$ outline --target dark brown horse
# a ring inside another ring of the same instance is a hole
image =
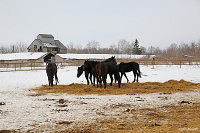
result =
[[[58,82],[57,71],[57,65],[54,63],[48,63],[46,67],[46,71],[48,79],[49,85],[49,86],[53,86],[53,83],[54,77],[55,75],[56,86]]]
[[[108,73],[109,74],[111,81],[110,85],[112,86],[113,79],[112,75],[114,75],[115,78],[118,82],[118,87],[120,88],[121,83],[121,79],[119,73],[119,69],[118,65],[113,62],[106,62],[108,63],[103,62],[99,62],[96,66],[96,71],[97,85],[98,87],[98,83],[100,84],[100,88],[102,88],[102,80],[104,84],[104,88],[106,88],[107,80],[106,82],[107,78]]]

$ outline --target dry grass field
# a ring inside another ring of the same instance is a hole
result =
[[[147,133],[160,132],[164,133],[195,132],[200,132],[200,103],[193,103],[189,101],[182,101],[178,103],[178,106],[166,106],[153,108],[133,109],[127,105],[123,104],[114,106],[111,108],[116,109],[123,107],[125,111],[121,114],[109,115],[103,113],[99,114],[105,117],[96,119],[96,121],[82,126],[73,126],[73,128],[64,129],[63,127],[67,127],[74,123],[72,122],[64,121],[57,124],[58,132],[92,133],[101,132],[105,133],[109,132],[118,133],[140,133],[142,132]],[[188,92],[193,90],[200,89],[200,83],[193,83],[182,80],[178,81],[172,80],[162,83],[157,82],[135,83],[122,83],[120,90],[115,83],[112,87],[108,85],[106,89],[102,89],[95,87],[91,85],[80,84],[60,85],[51,87],[47,86],[42,86],[32,90],[42,93],[63,93],[79,95],[88,95],[92,94],[101,95],[119,95],[123,94],[130,95],[138,94],[157,93],[169,94],[181,92]],[[39,129],[36,131],[40,131]]]
[[[168,106],[160,108],[149,108],[138,110],[133,110],[127,109],[122,115],[117,117],[118,118],[111,117],[103,119],[99,119],[94,123],[84,127],[75,128],[67,130],[60,131],[63,132],[73,132],[80,133],[78,132],[89,133],[101,132],[104,133],[181,133],[192,133],[199,133],[200,131],[200,104],[195,104],[191,105],[187,103],[180,103],[180,106]]]

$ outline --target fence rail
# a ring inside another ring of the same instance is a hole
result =
[[[29,62],[27,63],[0,63],[0,71],[12,71],[27,70],[42,70],[46,68],[46,63],[42,62]],[[64,62],[56,62],[56,63],[59,68],[63,68],[64,66],[68,66],[68,63]]]
[[[42,62],[25,62],[27,63],[21,62],[22,63],[18,62],[20,63],[0,63],[0,71],[10,71],[27,70],[42,70],[46,68],[46,63]],[[183,65],[200,65],[200,60],[155,60],[157,59],[149,60],[145,60],[139,59],[141,60],[134,60],[136,62],[137,62],[141,65],[174,65],[179,65],[181,69],[182,64]],[[63,67],[72,65],[75,66],[79,66],[83,64],[84,60],[67,60],[64,62],[56,62],[58,68],[63,68]],[[133,61],[133,60],[127,60],[123,62]],[[123,61],[124,60],[119,60],[118,64],[119,63]]]

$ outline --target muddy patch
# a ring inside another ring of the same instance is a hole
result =
[[[0,102],[0,107],[2,105],[6,105],[6,103],[4,102]]]
[[[35,97],[47,95],[44,93],[34,93],[32,94],[27,95],[30,96]]]

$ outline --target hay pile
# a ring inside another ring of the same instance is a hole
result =
[[[108,83],[106,89],[100,88],[92,85],[80,84],[75,83],[68,85],[59,85],[51,87],[44,85],[46,86],[42,86],[32,90],[43,93],[63,93],[81,95],[88,95],[92,94],[103,95],[109,94],[114,95],[119,95],[124,94],[128,95],[137,94],[158,93],[168,93],[181,92],[185,92],[200,88],[200,83],[194,83],[182,80],[178,81],[174,80],[170,80],[168,81],[163,83],[157,82],[134,83],[123,83],[121,84],[121,88],[118,88],[118,86],[115,82],[111,87]]]

